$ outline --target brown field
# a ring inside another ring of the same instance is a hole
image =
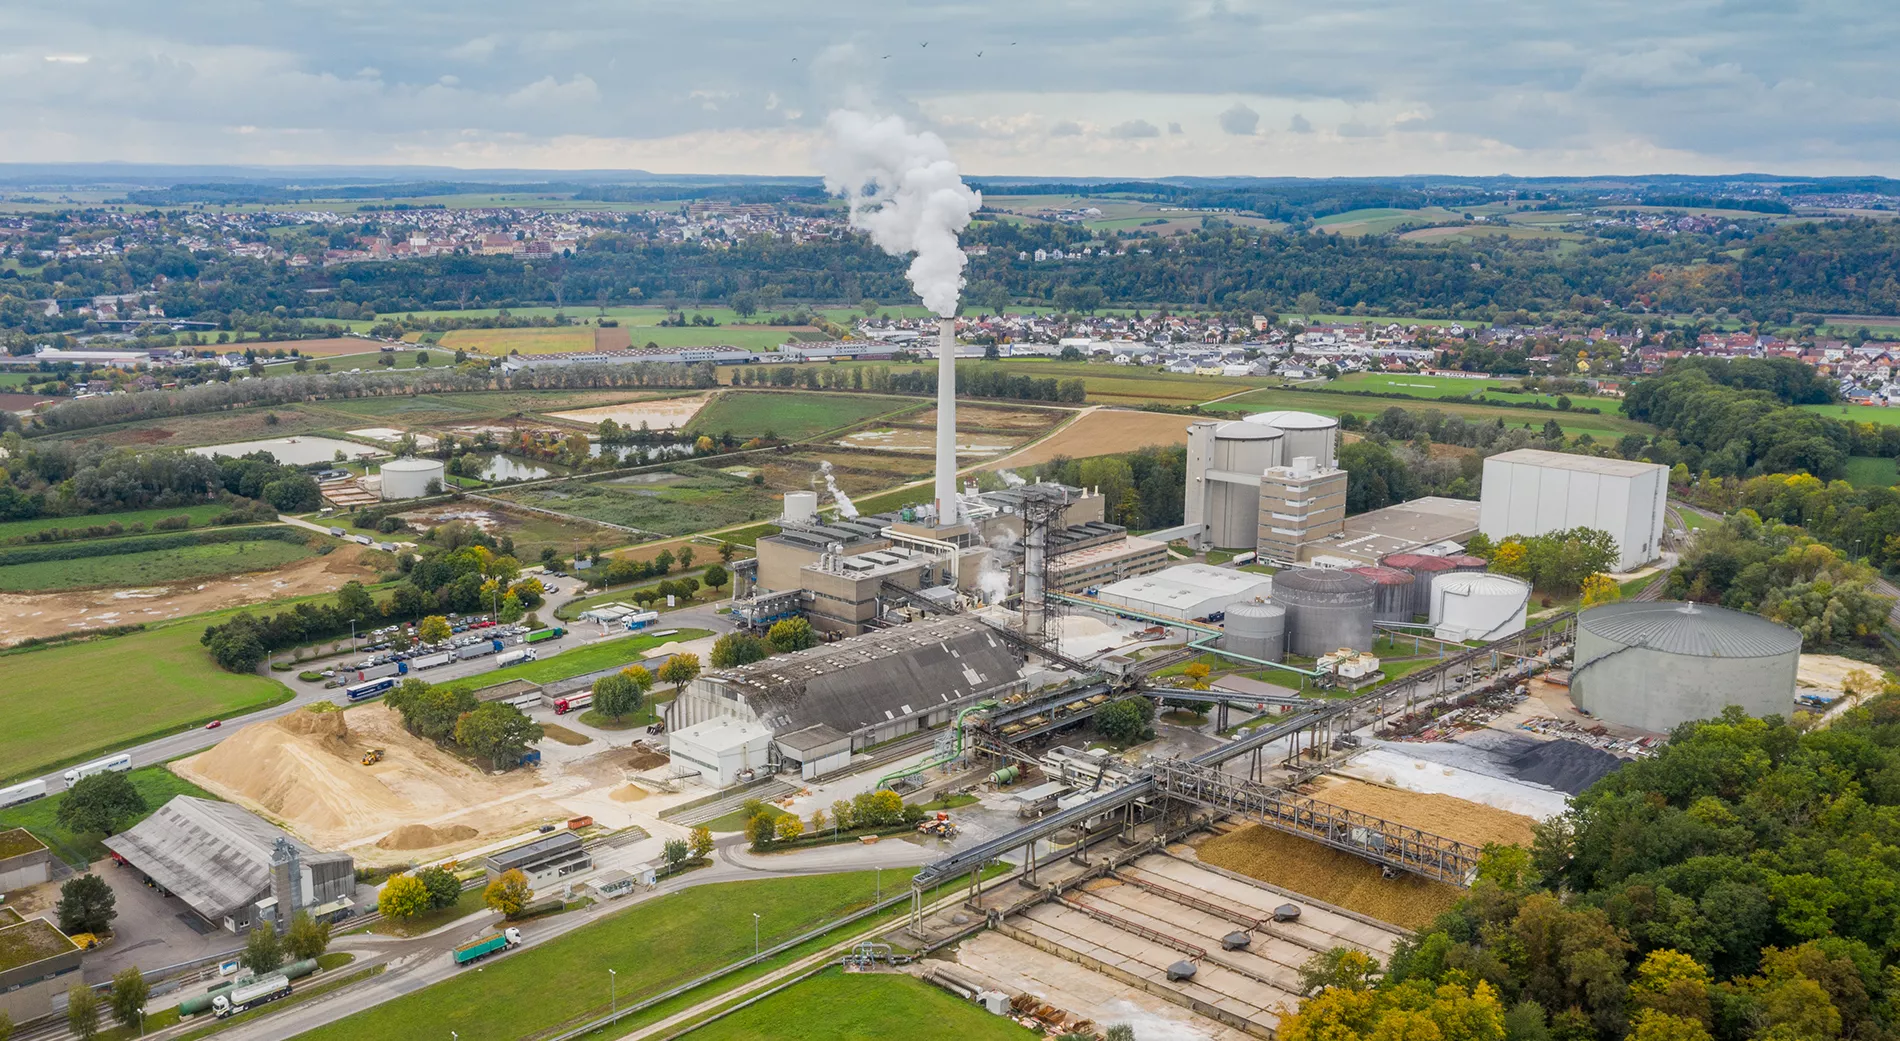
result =
[[[494,355],[505,355],[509,353],[537,354],[592,350],[595,344],[595,328],[590,326],[565,326],[506,329],[486,329],[456,330],[444,334],[440,345],[446,349]]]
[[[1126,452],[1152,445],[1186,444],[1186,427],[1193,420],[1187,416],[1158,413],[1099,409],[1083,414],[1051,436],[996,462],[1004,466],[1025,466],[1061,457],[1078,458]]]
[[[18,393],[0,393],[0,410],[17,412],[26,410],[41,404],[61,400],[57,398]]]
[[[1447,795],[1414,792],[1358,780],[1333,778],[1312,797],[1325,802],[1476,846],[1494,843],[1529,846],[1534,838],[1532,818]]]
[[[626,350],[631,347],[631,331],[624,327],[596,327],[593,336],[593,349],[599,351]]]
[[[966,430],[1038,434],[1072,418],[1078,409],[1060,407],[1038,408],[972,404],[959,400],[956,413],[959,432]],[[932,407],[906,416],[891,425],[917,427],[934,431],[937,418],[936,408]]]
[[[86,628],[159,621],[227,608],[334,591],[350,580],[373,581],[378,570],[360,562],[367,548],[350,543],[327,555],[304,559],[281,569],[139,589],[108,589],[36,594],[0,594],[0,644],[70,632],[78,621]]]
[[[1199,860],[1408,929],[1423,929],[1461,897],[1461,889],[1408,874],[1386,881],[1376,865],[1349,854],[1262,825],[1247,825],[1230,833],[1209,838],[1197,845]]]

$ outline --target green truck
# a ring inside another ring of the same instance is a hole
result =
[[[551,627],[545,629],[537,630],[526,635],[524,642],[530,644],[563,637],[567,632],[563,627]]]
[[[517,946],[523,941],[518,929],[509,926],[501,933],[455,948],[453,952],[453,959],[456,965],[467,965],[491,954]]]

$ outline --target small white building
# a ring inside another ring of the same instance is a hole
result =
[[[674,731],[668,738],[668,749],[676,771],[697,770],[703,782],[717,788],[728,787],[769,769],[772,730],[756,722],[732,716],[718,716]]]
[[[1270,597],[1272,586],[1271,576],[1231,569],[1197,564],[1182,564],[1151,574],[1125,579],[1100,587],[1096,595],[1103,602],[1163,618],[1198,619],[1223,610],[1231,604]]]

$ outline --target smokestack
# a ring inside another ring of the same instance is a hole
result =
[[[946,526],[956,523],[960,513],[956,491],[956,468],[955,364],[956,342],[954,317],[940,318],[939,339],[935,492],[939,526]]]

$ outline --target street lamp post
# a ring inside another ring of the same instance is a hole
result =
[[[881,902],[881,866],[874,867],[876,884],[876,893],[875,902]]]
[[[760,918],[760,914],[755,912],[753,916],[755,920],[755,960],[760,952],[759,928]]]
[[[610,1015],[617,1016],[617,971],[609,967],[608,971],[610,975]]]
[[[147,1012],[147,1008],[141,1005],[138,1010],[140,1021],[140,1037],[143,1037],[145,1032],[145,1019]]]

